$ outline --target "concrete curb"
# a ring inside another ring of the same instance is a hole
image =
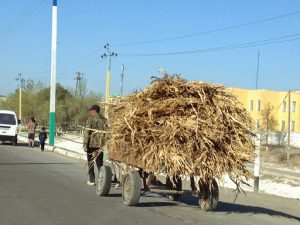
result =
[[[46,150],[58,153],[59,154],[67,156],[73,158],[79,159],[86,160],[86,154],[84,153],[80,153],[69,150],[61,147],[55,146],[51,146],[47,144],[46,143],[45,148]],[[18,140],[22,141],[27,143],[28,140],[27,137],[24,136],[19,134],[18,136]]]

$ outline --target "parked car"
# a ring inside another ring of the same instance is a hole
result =
[[[13,145],[17,145],[17,137],[19,129],[18,126],[20,122],[17,118],[16,114],[14,111],[4,110],[0,110],[0,141],[4,142],[7,141],[13,144]]]

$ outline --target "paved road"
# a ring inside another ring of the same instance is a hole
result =
[[[148,194],[142,197],[140,205],[136,207],[128,207],[121,204],[120,190],[113,190],[110,196],[102,198],[96,196],[94,188],[86,185],[86,175],[84,171],[84,162],[50,152],[43,152],[23,146],[0,145],[0,225],[100,225],[109,224],[116,225],[149,224],[175,225],[220,224],[224,225],[257,224],[267,225],[300,224],[300,201],[267,195],[258,195],[248,192],[246,197],[241,193],[234,204],[234,195],[231,190],[221,190],[221,197],[219,206],[216,212],[202,212],[197,206],[197,199],[192,196],[183,196],[179,203],[171,202],[160,196]]]

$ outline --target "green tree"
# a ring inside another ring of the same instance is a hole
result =
[[[91,92],[86,95],[76,95],[74,91],[70,89],[64,87],[58,83],[56,87],[56,126],[62,128],[75,127],[79,125],[83,125],[87,119],[88,115],[88,108],[93,104],[98,103],[102,99],[100,95]],[[49,122],[50,89],[49,87],[45,87],[41,82],[35,82],[32,80],[26,80],[22,85],[22,116],[25,123],[32,116],[36,118],[39,125],[43,126],[47,126]],[[1,108],[11,110],[18,112],[19,108],[19,89],[7,96],[6,102],[1,102]]]
[[[77,96],[75,96],[74,99],[72,107],[72,114],[73,122],[74,126],[83,125],[84,125],[88,117],[88,109],[91,105],[96,104],[100,102],[102,98],[101,95],[99,95],[93,92],[89,92],[85,97]]]

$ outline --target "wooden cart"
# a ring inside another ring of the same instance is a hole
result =
[[[112,183],[117,183],[121,185],[122,189],[122,199],[124,204],[130,206],[134,206],[138,205],[141,193],[141,191],[147,191],[160,194],[164,194],[171,200],[176,201],[182,194],[198,195],[200,208],[207,211],[216,209],[219,197],[219,191],[217,182],[214,180],[211,190],[207,185],[199,183],[200,191],[197,191],[194,177],[190,177],[187,179],[182,180],[182,178],[178,176],[174,177],[171,179],[165,175],[145,172],[141,166],[133,163],[132,157],[129,156],[124,159],[119,158],[113,151],[109,151],[110,158],[109,163],[100,168],[96,185],[96,193],[100,196],[108,196]]]

